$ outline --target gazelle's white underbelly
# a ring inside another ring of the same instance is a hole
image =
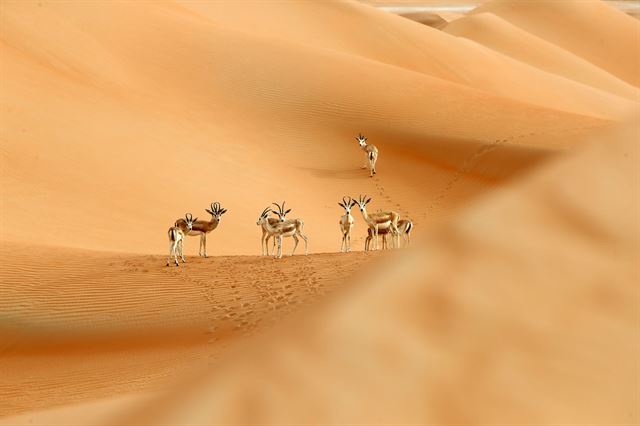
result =
[[[195,231],[193,230],[189,232],[188,235],[191,236],[201,235],[203,233],[200,231]]]

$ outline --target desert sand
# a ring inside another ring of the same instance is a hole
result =
[[[398,424],[635,424],[640,421],[639,314],[640,209],[639,186],[640,21],[600,1],[526,2],[499,0],[484,2],[466,15],[441,13],[433,26],[382,9],[379,2],[202,2],[183,0],[168,2],[0,2],[0,212],[0,424]],[[370,210],[392,209],[415,223],[412,248],[380,252],[362,252],[367,226],[356,209],[351,253],[339,253],[341,196],[372,196]],[[276,259],[260,256],[259,213],[271,203],[284,201],[304,223],[311,255]],[[204,209],[216,200],[228,211],[207,239],[209,258],[198,258],[198,237],[186,237],[187,264],[165,268],[168,227],[186,212],[208,220]],[[361,131],[380,149],[377,175],[369,179],[355,137]]]

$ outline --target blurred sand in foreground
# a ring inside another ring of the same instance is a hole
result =
[[[0,2],[0,255],[0,425],[229,424],[638,424],[640,394],[640,270],[640,113],[640,22],[600,1],[526,2],[499,0],[485,2],[467,15],[429,16],[431,27],[359,2],[178,1],[174,2]],[[371,210],[392,209],[415,223],[413,247],[402,251],[362,252],[366,224],[356,210],[352,254],[337,253],[340,243],[338,200],[361,194],[372,196]],[[274,259],[260,256],[258,215],[270,202],[284,200],[305,223],[311,255]],[[187,211],[206,219],[205,207],[215,200],[229,211],[208,238],[209,259],[196,257],[197,238],[186,239],[187,265],[165,268],[167,228]],[[361,130],[381,149],[377,176],[369,179],[354,137]]]

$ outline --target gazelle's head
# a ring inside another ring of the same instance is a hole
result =
[[[194,222],[198,221],[197,216],[195,219],[193,218],[191,213],[186,213],[185,215],[185,219],[187,227],[188,230],[191,231],[193,227]]]
[[[285,202],[283,201],[282,205],[276,204],[278,203],[273,203],[278,209],[277,211],[273,210],[273,211],[279,218],[279,222],[284,222],[286,218],[286,214],[288,214],[291,210],[292,209],[285,210]]]
[[[358,199],[357,203],[359,206],[361,212],[364,212],[367,204],[371,201],[371,198],[367,198],[366,194],[364,197],[361,194]]]
[[[221,208],[219,202],[215,202],[211,204],[211,209],[205,209],[207,213],[209,213],[212,217],[214,220],[219,221],[221,217],[227,210],[223,208]]]
[[[365,136],[359,133],[359,134],[356,138],[356,139],[358,142],[360,147],[363,148],[367,145],[366,143],[367,139]]]
[[[259,217],[256,224],[259,225],[263,225],[268,219],[269,215],[272,211],[268,206],[267,208],[265,208]]]
[[[358,203],[350,197],[343,197],[343,199],[342,203],[338,203],[338,205],[342,207],[347,212],[345,213],[350,214],[351,207]]]

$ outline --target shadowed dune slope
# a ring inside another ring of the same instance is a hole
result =
[[[543,70],[601,89],[631,100],[640,101],[640,90],[630,84],[623,81],[586,60],[555,45],[529,33],[490,13],[480,13],[467,16],[457,20],[447,25],[444,31],[451,34],[473,40],[494,50]]]
[[[3,74],[2,107],[2,240],[24,243],[143,253],[161,253],[167,250],[166,229],[188,210],[201,218],[209,218],[204,209],[217,200],[230,211],[209,237],[208,254],[259,254],[260,232],[255,223],[260,212],[273,201],[287,200],[295,217],[303,217],[312,252],[335,251],[339,246],[338,216],[342,213],[336,203],[344,195],[368,194],[374,198],[372,209],[393,208],[425,229],[450,215],[455,208],[561,149],[575,145],[594,129],[610,125],[608,121],[546,109],[514,101],[412,71],[352,55],[233,31],[171,4],[45,3],[38,7],[35,3],[3,3],[1,65]],[[360,167],[364,158],[353,137],[361,130],[381,149],[377,178],[370,179]],[[366,229],[357,215],[354,245],[361,248]],[[186,252],[196,253],[197,238],[188,238]]]
[[[536,173],[526,180],[476,204],[432,237],[425,248],[408,255],[371,281],[303,319],[245,348],[232,363],[221,363],[208,374],[182,384],[118,423],[135,424],[344,424],[516,424],[524,418],[536,424],[633,424],[640,419],[637,402],[639,376],[637,261],[640,251],[639,153],[636,128],[621,135],[603,135],[601,143]]]
[[[501,17],[524,30],[577,55],[636,87],[640,86],[640,48],[640,21],[598,0],[532,1],[494,0],[481,5],[469,13],[476,14],[488,12]]]

